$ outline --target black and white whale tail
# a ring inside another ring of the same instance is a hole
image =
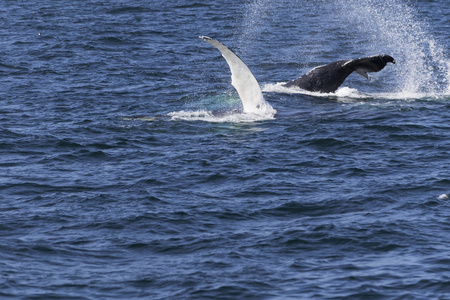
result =
[[[377,72],[383,69],[388,62],[396,64],[394,58],[388,55],[387,54],[373,56],[360,58],[352,60],[342,60],[317,67],[297,79],[288,82],[283,86],[287,87],[291,87],[295,86],[308,91],[326,93],[331,93],[336,91],[339,87],[351,73],[355,72],[363,76],[368,79],[372,78],[367,72]]]
[[[219,50],[229,66],[231,71],[232,84],[238,93],[243,105],[243,113],[269,114],[275,115],[276,111],[264,100],[260,86],[258,82],[250,70],[241,59],[223,44],[209,37],[203,36],[198,37],[207,42],[215,47]]]

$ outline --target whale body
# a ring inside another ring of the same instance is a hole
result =
[[[367,73],[370,72],[377,72],[383,69],[388,62],[396,64],[394,58],[385,54],[360,58],[352,60],[340,60],[329,64],[316,67],[304,75],[294,80],[288,82],[283,85],[286,87],[298,87],[304,90],[315,92],[328,93],[335,92],[339,87],[351,73],[355,72],[363,76],[367,79],[374,78]]]
[[[264,100],[259,83],[245,63],[234,53],[224,45],[216,40],[206,36],[200,36],[201,39],[207,42],[219,50],[229,66],[231,71],[232,84],[238,93],[242,103],[244,113],[267,114],[274,114],[277,112]]]

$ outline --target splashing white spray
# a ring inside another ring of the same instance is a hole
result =
[[[237,34],[241,36],[239,40],[239,47],[246,51],[251,51],[257,43],[255,42],[260,39],[264,39],[263,31],[264,31],[270,19],[270,12],[273,11],[273,8],[276,1],[270,0],[252,0],[250,3],[246,4],[245,9],[244,17],[240,29],[242,31]]]
[[[400,0],[383,1],[379,0],[339,0],[335,2],[342,12],[342,16],[348,20],[350,24],[354,24],[360,32],[364,33],[368,37],[367,44],[371,51],[389,51],[397,60],[398,92],[408,94],[421,94],[432,95],[450,92],[450,62],[446,57],[442,48],[436,41],[431,32],[428,24],[417,17],[417,13],[411,5],[404,1]]]

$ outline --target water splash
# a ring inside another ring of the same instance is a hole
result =
[[[274,10],[274,5],[277,1],[269,0],[254,0],[245,5],[245,11],[243,20],[240,28],[241,32],[237,34],[241,36],[239,40],[239,48],[244,49],[248,52],[255,44],[255,40],[259,38],[263,38],[263,32],[266,28],[268,22],[270,22],[270,18],[269,13]]]
[[[379,0],[337,0],[336,5],[341,11],[342,17],[367,37],[365,44],[372,52],[380,52],[387,51],[395,57],[398,63],[396,70],[397,76],[397,92],[408,94],[444,94],[450,92],[450,60],[446,58],[443,48],[438,43],[432,33],[429,25],[424,21],[419,19],[416,10],[407,2],[400,0],[383,1]]]
[[[183,120],[186,121],[201,121],[213,123],[249,123],[274,119],[276,114],[272,113],[255,113],[243,112],[240,98],[233,92],[228,92],[220,95],[204,96],[194,100],[187,105],[184,109],[168,113],[167,116],[170,120],[175,121]]]
[[[167,115],[174,121],[180,120],[189,121],[202,121],[212,123],[251,123],[260,121],[264,121],[274,119],[274,116],[248,113],[236,112],[231,111],[218,114],[212,111],[204,110],[188,111],[182,110],[180,111],[172,112]]]

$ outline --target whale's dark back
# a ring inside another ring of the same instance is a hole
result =
[[[304,90],[316,92],[329,93],[336,91],[339,87],[351,73],[357,70],[365,72],[377,72],[383,69],[389,61],[390,62],[395,63],[394,59],[388,55],[379,55],[375,56],[360,58],[352,60],[342,60],[325,65],[317,67],[313,69],[301,77],[288,82],[284,86],[289,87],[296,86]]]
[[[329,93],[336,91],[337,89],[353,71],[349,68],[342,67],[344,64],[349,62],[349,60],[343,60],[320,66],[315,68],[299,78],[291,81],[285,84],[286,87],[296,86],[308,91],[318,92]]]

